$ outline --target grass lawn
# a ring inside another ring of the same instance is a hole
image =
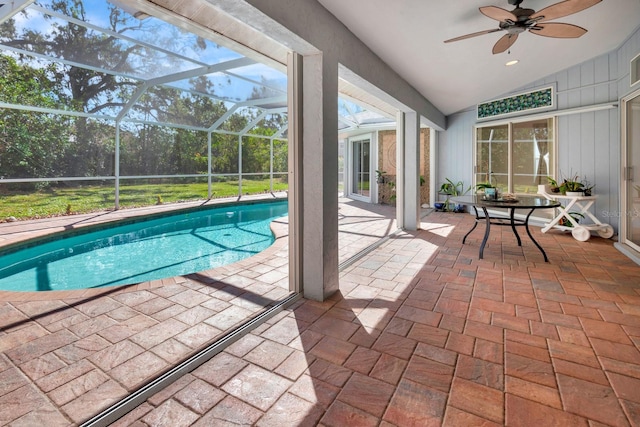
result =
[[[0,222],[9,217],[24,219],[90,212],[107,209],[113,209],[115,201],[114,186],[88,185],[81,186],[54,187],[38,192],[5,192],[0,186]],[[159,202],[164,203],[207,199],[207,182],[197,183],[176,183],[125,185],[120,185],[120,208],[126,208],[154,205]],[[212,183],[213,198],[238,196],[238,181],[216,182]],[[269,180],[253,180],[243,179],[243,194],[255,194],[264,193],[270,190]],[[274,191],[282,191],[288,189],[288,184],[274,180]]]

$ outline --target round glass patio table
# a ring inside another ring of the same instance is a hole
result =
[[[470,233],[474,231],[479,222],[485,222],[486,225],[484,237],[480,246],[479,253],[479,258],[483,260],[483,254],[485,246],[489,236],[491,225],[510,226],[517,240],[518,246],[522,246],[520,237],[515,227],[524,226],[529,237],[543,255],[545,262],[549,262],[547,256],[544,250],[541,246],[534,238],[529,229],[529,219],[533,212],[538,209],[548,209],[560,206],[559,202],[555,200],[549,200],[544,197],[532,196],[519,196],[515,199],[507,200],[485,200],[482,196],[474,195],[472,196],[460,196],[451,198],[452,202],[463,205],[472,206],[475,212],[476,220],[472,228],[463,238],[463,245]],[[505,208],[508,212],[508,217],[492,216],[488,213],[488,208]],[[529,211],[524,220],[514,217],[515,209],[528,209]],[[483,211],[484,216],[480,216],[478,212],[478,208]]]

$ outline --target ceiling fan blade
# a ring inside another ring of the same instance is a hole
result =
[[[601,0],[566,0],[547,7],[531,15],[530,18],[539,22],[545,22],[579,12],[601,2]]]
[[[502,53],[508,49],[514,44],[518,37],[518,34],[506,34],[498,40],[498,41],[494,46],[492,52],[494,54]]]
[[[581,27],[572,24],[560,23],[546,23],[542,24],[539,24],[529,29],[531,33],[542,36],[558,38],[578,38],[587,32],[587,30]]]
[[[484,7],[480,7],[479,9],[481,13],[488,17],[498,21],[503,21],[510,20],[514,22],[519,21],[516,15],[509,11],[495,6],[486,6]]]
[[[495,29],[487,30],[469,34],[446,40],[443,42],[446,43],[453,42],[482,35],[491,33],[499,31],[502,31],[502,29],[498,28]]]

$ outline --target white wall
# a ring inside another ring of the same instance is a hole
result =
[[[620,157],[620,118],[618,108],[558,116],[558,169],[564,176],[573,172],[586,177],[597,186],[594,190],[598,198],[593,211],[598,218],[618,228],[619,220],[608,213],[619,211],[621,162]],[[629,61],[640,52],[640,28],[614,51],[531,83],[513,92],[517,93],[554,84],[557,89],[557,111],[608,103],[617,103],[620,98],[631,92],[629,76]],[[447,117],[447,130],[440,135],[437,179],[439,184],[447,177],[456,180],[462,179],[466,183],[472,183],[472,170],[473,127],[476,123],[476,106],[471,106],[466,110]],[[497,99],[509,94],[496,94]]]

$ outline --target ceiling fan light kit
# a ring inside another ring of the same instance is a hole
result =
[[[494,55],[508,50],[516,41],[520,33],[527,31],[540,36],[555,38],[578,38],[588,31],[576,25],[549,21],[576,13],[595,5],[603,0],[565,0],[542,9],[537,12],[532,9],[519,7],[523,0],[508,0],[509,4],[517,6],[511,11],[495,6],[488,6],[480,7],[479,11],[486,16],[499,22],[498,28],[473,33],[446,40],[445,43],[452,42],[501,31],[507,32],[497,41],[492,50]]]

